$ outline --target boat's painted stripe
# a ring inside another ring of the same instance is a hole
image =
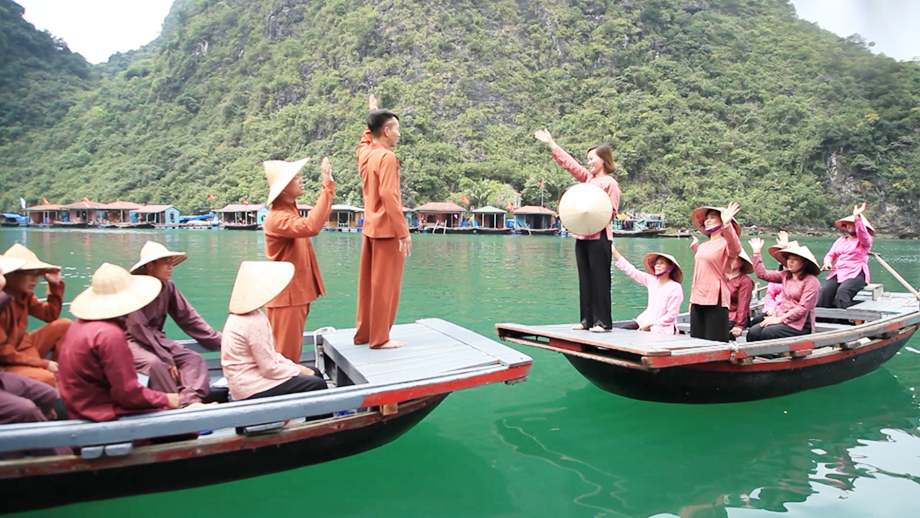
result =
[[[398,390],[377,393],[368,396],[362,403],[362,407],[390,404],[430,395],[442,393],[446,393],[482,385],[525,378],[532,364],[527,364],[491,373],[463,379],[459,379],[426,385],[422,385]]]

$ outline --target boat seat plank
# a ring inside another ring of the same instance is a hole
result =
[[[552,338],[569,342],[609,349],[645,356],[668,356],[674,351],[690,349],[715,347],[719,348],[730,349],[729,343],[719,342],[677,335],[662,335],[615,328],[605,333],[595,333],[571,330],[571,324],[527,326],[516,324],[505,323],[497,324],[496,328],[500,335],[505,331],[531,336]]]
[[[421,379],[459,371],[500,366],[512,367],[531,363],[529,357],[482,336],[440,319],[425,319],[414,323],[394,326],[391,332],[391,338],[406,343],[405,348],[373,350],[367,344],[355,345],[353,341],[356,329],[346,329],[322,335],[326,355],[356,383],[389,384]]]

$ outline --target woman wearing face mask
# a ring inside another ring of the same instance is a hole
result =
[[[763,264],[761,253],[764,243],[763,239],[755,238],[749,241],[752,248],[755,273],[759,278],[768,282],[781,282],[783,287],[783,302],[775,311],[773,316],[766,316],[753,320],[747,336],[747,342],[773,339],[810,334],[815,326],[815,308],[817,304],[820,282],[817,278],[820,269],[816,260],[808,247],[790,244],[784,248],[775,250],[774,256],[780,263],[785,265],[786,271],[767,271]]]
[[[873,241],[874,229],[863,214],[866,208],[866,204],[854,206],[852,215],[836,221],[835,225],[847,234],[837,239],[825,257],[821,271],[830,271],[820,291],[818,302],[819,307],[837,308],[844,309],[853,305],[853,298],[870,280],[868,260]]]
[[[741,209],[736,202],[731,202],[726,208],[705,206],[695,209],[691,214],[692,223],[701,232],[709,236],[708,240],[701,244],[695,236],[691,245],[695,253],[695,262],[690,301],[691,337],[723,342],[730,342],[729,308],[730,300],[729,281],[727,275],[734,259],[738,257],[741,251],[740,235],[741,229],[734,217]]]
[[[580,307],[580,321],[572,327],[576,330],[588,329],[593,332],[604,332],[612,328],[610,286],[611,246],[613,239],[612,227],[608,223],[603,231],[592,235],[576,235],[576,259],[579,277]],[[590,148],[587,152],[588,169],[584,167],[556,143],[547,129],[535,131],[535,137],[549,146],[554,160],[580,182],[587,183],[600,187],[609,195],[613,209],[610,220],[617,216],[621,191],[618,182],[611,175],[616,169],[610,145],[602,144]]]
[[[677,335],[676,320],[684,299],[681,283],[683,279],[683,274],[679,264],[673,256],[661,253],[650,253],[645,256],[644,263],[647,273],[643,273],[636,268],[611,244],[611,251],[616,260],[616,267],[647,288],[648,292],[647,308],[632,321],[615,326],[624,329],[631,329],[660,334]]]

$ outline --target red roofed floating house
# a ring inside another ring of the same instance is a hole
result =
[[[462,206],[449,202],[429,202],[413,209],[417,212],[419,224],[422,228],[447,228],[460,227],[463,220],[463,216],[466,211]]]
[[[556,226],[556,220],[558,216],[556,212],[541,206],[523,206],[512,210],[515,217],[515,226],[520,229],[520,233],[526,235],[553,235],[558,234],[559,230]]]

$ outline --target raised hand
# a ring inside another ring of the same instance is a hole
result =
[[[693,236],[692,239],[690,247],[692,247],[691,248],[696,246],[699,244],[699,240],[697,236]]]
[[[729,225],[734,217],[740,210],[740,206],[735,202],[731,202],[726,208],[721,211],[721,217],[723,226]]]
[[[62,281],[61,270],[49,270],[44,273],[44,277],[49,284],[60,284]]]
[[[327,156],[322,158],[321,166],[322,178],[324,182],[328,180],[330,182],[334,182],[332,175],[332,171],[331,164]]]
[[[863,202],[861,206],[859,205],[855,205],[853,211],[853,213],[854,219],[858,217],[865,211],[867,206],[865,202]]]
[[[752,251],[754,255],[760,254],[764,245],[764,240],[761,238],[753,238],[749,240]]]
[[[554,142],[554,140],[548,129],[544,129],[538,130],[534,133],[534,137],[538,140],[546,144],[551,146]]]
[[[784,230],[779,231],[776,239],[776,243],[779,247],[784,248],[788,247],[789,241],[789,234]]]
[[[368,100],[369,111],[373,111],[378,109],[378,104],[376,96],[374,94],[370,94]]]

